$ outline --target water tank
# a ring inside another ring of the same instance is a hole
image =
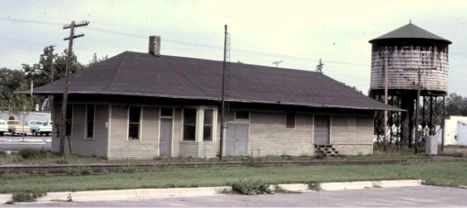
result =
[[[369,41],[372,45],[371,76],[370,93],[377,91],[384,90],[384,67],[386,58],[388,65],[388,90],[405,90],[409,91],[416,90],[418,85],[418,76],[417,69],[421,70],[421,83],[422,93],[428,93],[431,91],[438,94],[446,94],[448,85],[448,46],[452,42],[425,30],[411,23]]]

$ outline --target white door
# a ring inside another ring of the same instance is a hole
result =
[[[172,143],[172,118],[161,118],[160,129],[160,150],[159,148],[160,153],[160,157],[171,157]]]
[[[226,142],[225,146],[226,152],[224,153],[228,156],[247,156],[248,154],[248,131],[249,125],[244,123],[229,123],[228,126],[226,136]]]

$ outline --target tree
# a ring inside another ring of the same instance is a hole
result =
[[[0,107],[9,108],[17,102],[10,100],[15,98],[14,93],[14,92],[27,84],[27,82],[24,77],[24,72],[20,70],[14,70],[6,68],[2,68],[1,70],[0,68]]]
[[[91,61],[89,62],[88,67],[100,62],[104,61],[108,59],[108,55],[104,56],[100,58],[97,57],[97,53],[94,53]]]
[[[34,96],[33,99],[29,98],[27,94],[15,94],[14,91],[25,90],[29,90],[31,81],[34,83],[34,87],[41,86],[50,83],[51,79],[50,62],[49,55],[45,49],[44,53],[40,55],[39,62],[31,65],[27,64],[22,64],[22,70],[15,70],[4,68],[0,68],[0,107],[15,111],[21,111],[25,108],[30,111],[33,107],[33,103],[42,103],[46,97],[44,96]],[[54,73],[54,81],[65,77],[65,72],[67,52],[65,49],[64,52],[60,54],[52,54]],[[85,68],[82,64],[77,61],[77,58],[74,54],[72,58],[73,62],[72,68],[70,74]]]
[[[446,101],[446,111],[448,115],[461,115],[466,116],[467,114],[467,99],[455,93],[450,93]]]
[[[44,49],[44,53],[40,55],[39,63],[35,64],[31,66],[27,64],[23,64],[23,69],[26,75],[26,79],[34,81],[34,86],[41,86],[49,83],[52,79],[51,74],[52,76],[51,65],[48,55]],[[62,54],[52,54],[53,64],[53,80],[57,80],[65,77],[66,60],[67,54],[67,50],[64,50]],[[84,68],[82,64],[77,61],[77,57],[73,54],[72,60],[73,64],[70,73],[76,72]]]

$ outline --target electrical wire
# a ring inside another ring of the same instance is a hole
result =
[[[304,61],[319,61],[320,58],[315,58],[295,56],[273,53],[261,52],[249,50],[241,49],[231,49],[232,52],[268,57],[279,57],[284,59]],[[49,25],[60,26],[64,25],[56,22],[43,21],[35,20],[30,20],[22,18],[13,18],[9,16],[1,18],[0,17],[0,21],[7,21],[34,24]],[[90,30],[110,34],[136,38],[146,39],[147,37],[142,35],[123,32],[108,29],[96,28],[91,26],[86,29]],[[220,50],[224,49],[220,46],[205,44],[201,44],[190,42],[183,41],[172,39],[165,39],[164,37],[164,41],[171,43],[177,44],[208,48]],[[370,65],[366,64],[351,62],[322,59],[326,61],[325,64],[349,65],[363,67],[370,67]]]

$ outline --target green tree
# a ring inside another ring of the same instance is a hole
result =
[[[104,61],[108,59],[108,55],[104,56],[100,58],[97,57],[97,53],[94,53],[91,61],[89,61],[88,67],[100,62]]]
[[[22,86],[23,86],[28,83],[27,82],[24,77],[24,71],[20,70],[14,70],[6,68],[1,68],[0,71],[0,107],[8,109],[14,102],[12,104],[12,98],[13,100],[15,96],[14,92]]]
[[[452,93],[447,97],[446,104],[446,111],[448,115],[462,115],[466,116],[467,114],[467,99],[461,96],[462,95],[457,95],[456,93]]]

